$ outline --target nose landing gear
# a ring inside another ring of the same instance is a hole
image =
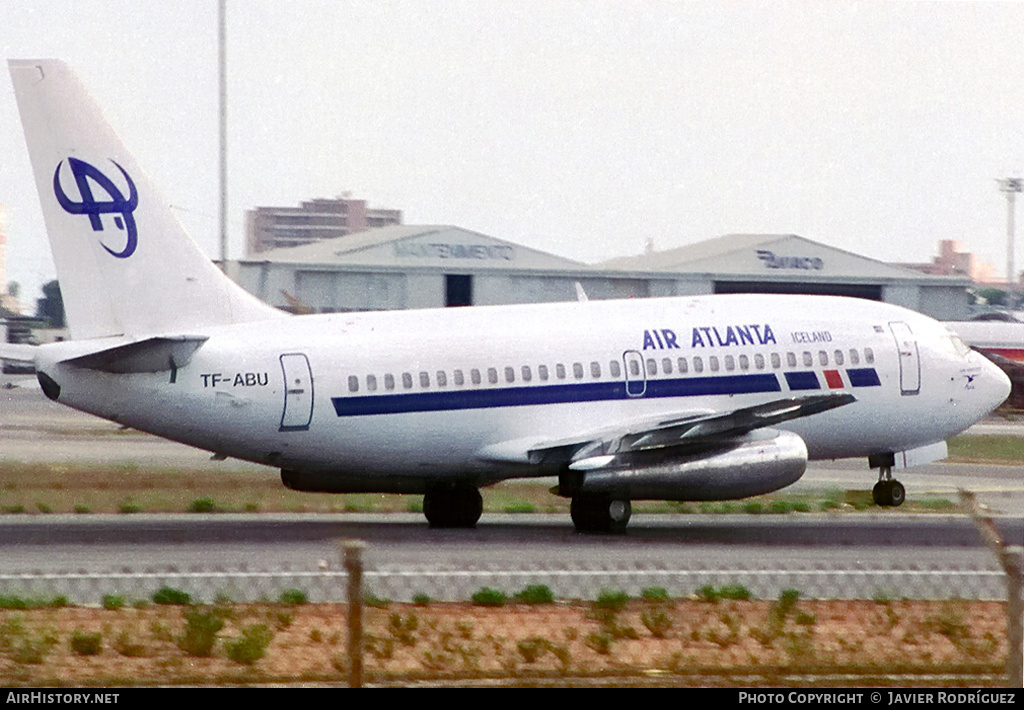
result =
[[[885,507],[895,507],[900,505],[905,501],[906,495],[904,486],[897,480],[892,478],[891,472],[892,468],[891,465],[884,465],[879,467],[879,479],[872,490],[873,501],[877,505]]]

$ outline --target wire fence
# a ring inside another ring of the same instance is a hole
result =
[[[123,677],[150,683],[182,683],[316,680],[353,685],[490,678],[529,683],[541,678],[657,677],[663,685],[700,684],[702,678],[757,675],[776,680],[779,674],[950,674],[999,680],[1019,678],[1019,612],[1006,603],[1009,577],[999,568],[981,566],[805,564],[689,565],[687,570],[640,564],[587,568],[474,569],[396,568],[364,569],[362,545],[349,542],[334,567],[313,570],[123,569],[111,572],[33,572],[0,575],[0,676],[35,685],[81,681],[100,685]]]
[[[494,588],[510,596],[529,586],[544,585],[561,599],[595,599],[602,591],[613,590],[639,597],[645,589],[658,588],[675,598],[687,597],[708,586],[742,585],[756,599],[774,599],[785,589],[797,589],[803,598],[848,600],[880,598],[930,600],[952,599],[989,600],[1006,599],[1005,574],[994,565],[950,566],[905,564],[900,566],[866,565],[839,569],[824,562],[819,564],[759,565],[718,567],[691,563],[685,570],[640,564],[601,567],[540,567],[521,569],[453,569],[421,568],[366,569],[363,573],[363,588],[370,597],[408,603],[420,597],[449,602],[467,601],[481,588]],[[106,595],[117,595],[136,600],[150,599],[155,591],[166,586],[188,592],[193,599],[210,602],[222,597],[243,603],[277,599],[287,589],[301,589],[313,602],[340,602],[346,599],[347,574],[343,569],[295,570],[258,570],[192,567],[186,570],[171,568],[122,569],[110,572],[32,572],[0,575],[0,595],[36,598],[61,597],[76,605],[98,605]]]

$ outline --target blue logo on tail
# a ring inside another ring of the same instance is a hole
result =
[[[74,202],[64,192],[60,183],[60,171],[64,161],[58,164],[53,177],[53,189],[60,206],[69,214],[88,214],[93,231],[103,231],[102,214],[115,214],[114,222],[118,229],[126,231],[126,242],[123,250],[117,251],[100,242],[102,247],[114,257],[123,259],[131,256],[137,248],[137,231],[133,213],[138,204],[138,196],[134,183],[123,168],[116,161],[111,161],[121,172],[127,182],[130,194],[126,200],[116,185],[95,166],[70,156],[67,161],[74,176],[81,198],[81,202]],[[108,194],[110,201],[97,201],[93,196],[90,179]]]

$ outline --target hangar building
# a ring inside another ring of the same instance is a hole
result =
[[[393,225],[301,246],[275,249],[229,264],[229,274],[243,287],[270,304],[292,311],[330,312],[559,301],[577,299],[576,282],[591,299],[734,293],[805,293],[855,296],[901,305],[944,320],[967,319],[970,300],[968,278],[932,276],[897,267],[793,235],[729,235],[685,247],[589,265],[454,226]]]
[[[598,265],[604,269],[673,274],[690,288],[686,293],[792,293],[851,296],[900,305],[942,320],[951,320],[966,316],[972,298],[968,290],[972,283],[969,278],[934,276],[878,261],[794,235],[756,235],[737,234],[725,236],[670,250],[611,260]]]

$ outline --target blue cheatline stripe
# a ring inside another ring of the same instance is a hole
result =
[[[861,387],[880,386],[881,383],[876,370],[873,368],[860,368],[858,369],[848,369],[847,372],[852,387]]]
[[[460,389],[416,393],[339,397],[331,398],[338,417],[403,413],[476,409],[562,403],[604,401],[627,399],[625,382],[609,382],[549,385],[469,390]],[[645,398],[653,398],[773,392],[782,391],[778,379],[774,374],[758,374],[657,380],[648,380]]]
[[[790,390],[816,390],[821,389],[819,381],[816,375],[813,371],[800,371],[798,372],[786,372],[785,377]]]

